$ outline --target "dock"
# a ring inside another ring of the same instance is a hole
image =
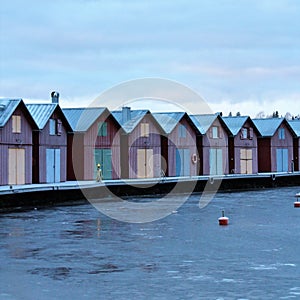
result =
[[[95,199],[99,201],[108,201],[118,197],[125,199],[132,197],[140,197],[158,195],[188,193],[214,192],[218,191],[227,192],[256,189],[295,186],[300,186],[300,172],[294,172],[292,173],[271,173],[249,174],[235,174],[220,176],[171,177],[140,179],[105,180],[100,182],[92,181],[71,181],[56,183],[39,184],[0,186],[0,211],[15,210],[36,207],[45,207],[57,205],[72,205],[86,203],[91,199]]]

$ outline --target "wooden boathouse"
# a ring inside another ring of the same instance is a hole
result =
[[[33,142],[32,137],[32,131],[38,129],[27,108],[22,99],[13,100],[7,99],[0,99],[0,161],[1,165],[0,180],[0,185],[13,185],[28,184],[32,183],[32,146]]]
[[[295,136],[293,142],[293,154],[292,171],[300,171],[300,120],[298,119],[294,119],[296,120],[292,120],[288,121],[288,122],[295,134]]]
[[[165,113],[153,113],[153,115],[166,134],[162,136],[162,164],[166,164],[162,168],[165,172],[165,176],[197,176],[199,173],[199,169],[200,161],[197,146],[197,137],[201,134],[186,112],[167,112]]]
[[[254,174],[258,173],[258,169],[257,162],[258,164],[257,143],[257,137],[259,136],[259,132],[249,116],[236,116],[232,117],[222,117],[223,120],[228,128],[230,132],[228,139],[228,151],[229,155],[228,159],[229,167],[229,172],[239,174]]]
[[[229,131],[226,125],[219,114],[208,114],[204,115],[192,115],[190,116],[195,125],[198,129],[202,136],[202,144],[198,143],[198,152],[201,153],[199,157],[203,157],[203,163],[200,171],[200,175],[221,175],[229,173],[228,156],[228,139]]]
[[[28,104],[26,105],[30,113],[38,127],[38,130],[33,131],[33,183],[44,183],[63,182],[67,180],[67,134],[71,133],[72,129],[64,115],[58,103],[58,93],[53,92],[52,103],[38,104]]]
[[[123,107],[122,110],[112,112],[113,115],[119,123],[123,130],[121,137],[121,169],[122,171],[121,178],[146,178],[161,177],[162,173],[161,154],[161,137],[164,133],[163,130],[152,115],[149,110],[131,110],[130,107]]]
[[[286,119],[282,118],[268,118],[266,119],[253,119],[254,123],[261,135],[258,139],[258,172],[288,172],[292,170],[291,166],[293,158],[293,138],[296,136]]]
[[[120,135],[122,130],[119,124],[107,108],[99,107],[89,107],[85,108],[65,108],[63,111],[73,130],[73,134],[69,135],[68,144],[68,180],[96,180],[97,165],[101,164],[103,179],[119,179],[121,174],[120,165]]]

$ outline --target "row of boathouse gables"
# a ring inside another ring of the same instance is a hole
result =
[[[132,110],[128,107],[124,107],[120,110],[111,112],[105,107],[71,108],[61,109],[59,105],[59,93],[51,92],[51,103],[31,104],[25,105],[22,99],[0,99],[0,137],[1,185],[14,184],[57,182],[69,180],[94,180],[97,172],[97,164],[101,164],[103,179],[134,178],[145,178],[169,176],[220,175],[233,173],[248,174],[263,172],[278,172],[299,171],[300,120],[288,121],[282,118],[262,119],[252,119],[248,116],[230,117],[223,117],[219,114],[201,115],[189,115],[185,112],[161,113],[152,113],[148,110]]]

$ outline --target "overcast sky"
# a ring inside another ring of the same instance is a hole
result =
[[[175,81],[191,89],[204,98],[213,111],[223,111],[225,115],[230,111],[253,116],[262,110],[269,114],[278,109],[280,114],[290,111],[293,115],[300,113],[300,0],[193,0],[189,1],[159,0],[146,1],[138,0],[117,1],[113,0],[105,0],[23,1],[9,0],[1,2],[0,31],[0,48],[1,70],[0,97],[22,98],[32,101],[48,100],[51,91],[55,90],[60,93],[60,102],[63,107],[88,105],[105,91],[126,81],[142,78],[161,78]],[[193,113],[201,113],[201,106],[197,105],[197,101],[182,98],[179,102],[180,106]],[[106,100],[100,104],[113,110],[117,105],[124,105],[120,99]],[[155,110],[162,107],[144,101],[146,107]]]

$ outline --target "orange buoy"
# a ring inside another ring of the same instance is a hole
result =
[[[219,226],[220,225],[224,226],[222,225],[228,225],[229,223],[229,218],[227,217],[225,217],[224,210],[222,212],[222,218],[221,216],[218,220],[219,222]]]

